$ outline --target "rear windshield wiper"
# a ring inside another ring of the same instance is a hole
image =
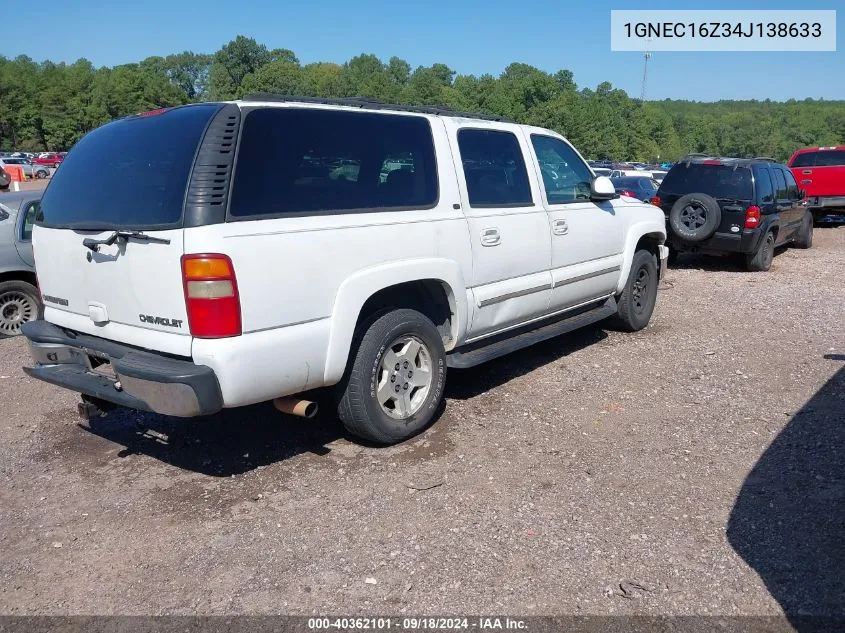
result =
[[[110,236],[102,240],[95,240],[91,238],[85,238],[82,245],[95,252],[99,251],[101,245],[111,246],[117,241],[127,242],[131,239],[144,242],[166,244],[170,244],[171,240],[169,239],[150,236],[140,231],[114,231]]]

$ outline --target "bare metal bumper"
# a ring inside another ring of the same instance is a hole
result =
[[[31,321],[21,328],[29,341],[30,352],[36,366],[23,369],[27,374],[43,381],[126,407],[180,417],[189,417],[214,413],[222,409],[222,398],[217,378],[209,367],[184,360],[130,347],[100,338],[65,330],[44,321]],[[110,362],[114,376],[97,371],[93,364]]]

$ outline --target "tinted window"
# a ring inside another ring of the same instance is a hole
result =
[[[230,215],[240,217],[278,215],[304,213],[333,213],[358,209],[423,208],[434,206],[438,197],[436,165],[430,124],[424,117],[296,108],[263,108],[251,111],[246,117],[241,138],[230,209]]]
[[[458,142],[471,206],[482,207],[530,205],[533,203],[525,164],[517,138],[512,133],[488,130],[462,129],[458,133]]]
[[[744,167],[736,167],[729,165],[710,165],[698,163],[679,163],[670,170],[660,185],[660,190],[667,193],[682,195],[689,193],[703,193],[718,198],[748,200],[752,199],[752,186],[750,170]]]
[[[776,198],[780,200],[788,199],[787,192],[786,182],[782,171],[777,168],[773,168],[772,171],[774,179],[774,183],[776,192]]]
[[[29,241],[32,237],[32,229],[40,210],[40,203],[37,201],[28,204],[21,210],[25,215],[21,227],[21,239],[24,241]]]
[[[755,170],[756,185],[757,189],[757,200],[762,203],[770,203],[774,201],[774,190],[769,170],[765,168],[759,168]]]
[[[800,197],[798,193],[798,187],[794,178],[791,172],[784,168],[781,167],[777,169],[783,174],[786,183],[787,197],[790,199],[797,199]]]
[[[845,150],[827,150],[825,151],[820,151],[816,157],[816,166],[841,166],[845,165]]]
[[[54,176],[42,199],[43,221],[46,225],[80,228],[147,228],[180,225],[188,178],[197,148],[208,122],[220,106],[202,105],[174,109],[157,115],[134,117],[113,122],[91,132],[78,142]]]
[[[547,198],[550,204],[564,203],[576,200],[586,200],[590,198],[590,185],[593,176],[589,169],[567,143],[555,138],[538,135],[531,135],[532,144],[540,166]]]
[[[814,166],[816,163],[816,157],[818,154],[818,152],[805,152],[807,153],[798,154],[794,159],[791,164],[792,167],[801,167]]]
[[[646,177],[623,177],[619,178],[611,179],[616,188],[626,188],[639,189],[645,191],[654,191],[658,188],[656,183],[651,179]]]

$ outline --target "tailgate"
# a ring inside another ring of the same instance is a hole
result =
[[[181,256],[183,252],[182,229],[144,232],[150,237],[170,240],[169,244],[120,239],[110,246],[101,244],[96,252],[83,245],[83,239],[106,240],[113,231],[97,232],[36,227],[33,233],[33,244],[36,255],[38,279],[45,306],[45,319],[51,323],[105,338],[149,349],[190,357],[192,340],[189,332],[181,273]]]
[[[84,136],[70,151],[44,193],[33,235],[36,270],[45,306],[45,318],[48,322],[108,339],[153,350],[190,357],[192,339],[189,329],[180,262],[184,249],[183,229],[186,204],[188,186],[199,149],[213,116],[222,109],[219,104],[203,104],[155,111],[109,123]]]

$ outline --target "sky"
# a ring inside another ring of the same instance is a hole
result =
[[[325,61],[341,63],[360,53],[373,53],[385,61],[395,54],[415,66],[443,62],[460,74],[500,74],[508,64],[517,60],[550,72],[563,68],[571,70],[580,89],[608,81],[637,98],[640,94],[643,66],[642,53],[610,51],[610,9],[837,9],[837,52],[771,53],[656,52],[649,63],[646,98],[709,101],[724,99],[845,99],[845,46],[840,32],[845,31],[845,3],[840,0],[756,0],[696,2],[653,0],[621,2],[594,0],[391,0],[258,0],[144,0],[140,2],[77,0],[73,2],[50,2],[38,11],[37,28],[6,29],[0,45],[0,54],[11,58],[24,53],[34,59],[71,62],[84,56],[98,66],[136,62],[146,57],[184,51],[213,52],[239,34],[252,37],[271,48],[289,48],[305,63]]]

